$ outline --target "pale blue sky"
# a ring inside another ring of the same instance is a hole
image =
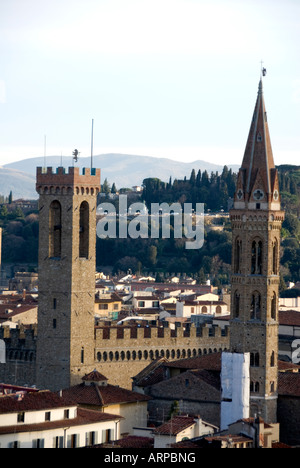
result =
[[[256,97],[262,59],[268,72],[264,80],[264,90],[275,163],[300,164],[300,0],[12,0],[0,0],[0,165],[29,157],[43,156],[45,134],[48,155],[71,155],[73,149],[78,148],[82,156],[90,156],[91,123],[94,118],[94,154],[113,152],[165,157],[188,162],[201,159],[218,164],[239,164],[242,159]]]

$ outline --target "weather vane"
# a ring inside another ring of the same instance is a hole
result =
[[[72,154],[73,154],[74,163],[75,162],[79,161],[78,160],[78,155],[80,154],[77,149],[75,149]]]
[[[261,61],[260,64],[261,62],[261,72],[262,76],[265,76],[267,71],[266,72],[266,68],[263,67],[263,63],[265,62]]]

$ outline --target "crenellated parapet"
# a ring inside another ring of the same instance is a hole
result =
[[[131,383],[131,376],[138,373],[153,360],[163,358],[170,360],[184,359],[227,350],[229,346],[229,327],[210,326],[205,324],[200,327],[190,324],[182,326],[181,323],[176,323],[174,329],[166,326],[122,326],[116,327],[107,326],[95,327],[95,366],[100,372],[109,373],[111,382],[120,384],[130,389]],[[128,372],[128,366],[130,366],[130,376]]]
[[[52,166],[45,169],[41,167],[37,167],[36,190],[39,195],[45,194],[62,195],[66,194],[97,195],[100,191],[100,177],[101,173],[100,169],[83,168],[81,174],[79,167],[69,167],[68,171],[63,167],[58,167],[54,172]]]
[[[21,325],[16,328],[12,328],[5,326],[0,327],[0,340],[4,341],[6,349],[6,361],[14,361],[35,362],[36,358],[36,349],[37,329],[37,325],[32,325],[29,327],[25,327]]]

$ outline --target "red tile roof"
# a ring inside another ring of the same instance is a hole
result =
[[[60,397],[58,394],[47,391],[41,391],[39,392],[33,392],[22,395],[11,394],[0,398],[0,414],[28,411],[45,410],[56,408],[68,407],[77,405],[68,399]]]
[[[197,357],[184,359],[172,362],[166,363],[165,366],[167,367],[187,369],[199,369],[212,370],[221,371],[221,358],[222,352],[218,352],[216,353],[212,353],[204,355]]]
[[[279,313],[279,323],[280,325],[293,326],[300,326],[300,312],[298,312],[294,310],[286,310],[284,311],[280,310]]]
[[[282,372],[284,373],[279,373],[278,380],[278,392],[280,396],[287,396],[300,397],[300,373],[288,372]]]
[[[194,417],[186,416],[176,416],[170,420],[154,430],[154,434],[161,435],[176,435],[178,434],[189,427],[194,425],[195,423],[195,419]]]
[[[105,376],[100,373],[95,369],[95,370],[90,373],[85,375],[82,379],[84,381],[98,382],[103,381],[108,381],[108,380]]]
[[[150,400],[151,398],[142,394],[118,387],[110,385],[102,386],[98,386],[97,384],[91,385],[86,385],[83,383],[63,390],[63,396],[72,401],[82,405],[105,406],[116,404],[140,402]]]

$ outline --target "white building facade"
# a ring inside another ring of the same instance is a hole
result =
[[[48,391],[0,397],[0,448],[77,448],[114,441],[119,438],[119,428],[120,416],[112,415],[80,408],[73,404],[68,404],[68,402],[56,394]]]

